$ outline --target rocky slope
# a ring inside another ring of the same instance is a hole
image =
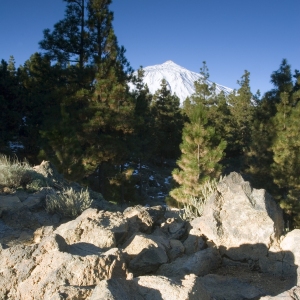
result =
[[[265,191],[253,189],[238,173],[232,173],[220,182],[216,192],[208,201],[203,216],[190,222],[180,219],[176,213],[161,206],[147,207],[137,206],[128,208],[123,211],[112,211],[104,200],[98,201],[98,207],[85,210],[80,216],[73,220],[67,220],[45,212],[43,206],[46,190],[33,195],[26,194],[4,195],[0,197],[1,218],[0,223],[0,299],[87,299],[91,300],[106,299],[152,299],[223,299],[281,299],[300,300],[300,249],[300,230],[293,230],[284,236],[283,231],[282,211]]]

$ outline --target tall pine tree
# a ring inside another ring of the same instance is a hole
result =
[[[180,100],[176,95],[172,95],[167,82],[164,78],[161,82],[161,88],[154,94],[152,103],[153,103],[152,107],[151,107],[154,118],[155,123],[156,141],[156,147],[155,154],[160,162],[161,164],[163,161],[163,159],[173,159],[178,157],[179,153],[179,146],[181,139],[182,130],[183,124],[183,118],[180,109]]]

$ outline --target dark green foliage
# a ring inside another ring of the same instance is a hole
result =
[[[207,103],[215,98],[214,88],[210,89],[206,82],[201,80],[195,83],[196,91],[192,98],[185,101],[185,112],[189,119],[185,124],[183,129],[181,149],[181,156],[177,163],[180,169],[175,169],[172,174],[179,186],[171,191],[170,195],[180,203],[189,203],[191,197],[202,198],[202,185],[208,180],[218,177],[221,173],[222,166],[219,163],[223,157],[226,143],[216,132],[215,128],[209,125],[208,112],[208,107]],[[208,80],[207,66],[204,64],[206,72],[205,80]]]
[[[155,153],[162,164],[163,159],[170,158],[174,158],[178,157],[179,153],[179,146],[181,139],[182,130],[183,124],[183,119],[182,115],[180,111],[180,100],[176,95],[172,95],[170,91],[167,86],[167,82],[164,78],[161,83],[161,87],[155,94],[153,98],[153,104],[151,108],[154,119],[155,125],[154,125],[156,140],[155,142],[156,146]]]
[[[24,108],[21,97],[21,88],[19,84],[20,76],[19,71],[16,71],[14,63],[14,58],[11,56],[8,64],[5,60],[1,60],[0,67],[0,147],[1,151],[7,151],[8,142],[19,142],[18,136],[20,128],[23,122],[23,114]]]
[[[277,106],[277,113],[273,119],[274,131],[274,137],[272,147],[274,161],[271,166],[271,172],[274,179],[274,183],[281,189],[280,193],[281,205],[285,212],[293,217],[293,226],[300,227],[300,175],[299,171],[300,157],[299,128],[300,124],[300,108],[299,104],[300,96],[299,90],[293,91],[294,89],[289,85],[286,89],[280,93],[281,101]]]
[[[234,131],[232,135],[234,138],[230,143],[231,150],[238,155],[243,155],[247,150],[250,144],[251,140],[251,127],[253,120],[254,107],[252,102],[253,100],[253,96],[250,89],[250,73],[246,70],[244,74],[241,78],[241,81],[238,81],[240,88],[229,95],[228,100],[231,117],[231,123],[233,124],[232,129],[233,127]]]
[[[64,0],[67,4],[65,14],[65,18],[54,25],[54,29],[51,33],[50,29],[44,29],[44,38],[40,43],[41,48],[46,51],[46,54],[53,60],[65,66],[69,63],[77,63],[80,69],[82,70],[90,55],[90,46],[88,38],[88,33],[86,29],[85,8],[85,0]]]
[[[181,158],[176,162],[181,169],[175,169],[173,173],[173,177],[180,186],[172,191],[171,194],[177,201],[185,203],[189,201],[190,197],[195,197],[197,198],[201,196],[201,185],[207,180],[218,177],[221,173],[222,166],[219,163],[223,156],[223,152],[226,146],[225,142],[220,140],[220,138],[216,133],[214,128],[208,125],[207,111],[203,105],[200,103],[197,104],[189,115],[190,122],[186,123],[183,129],[183,141],[180,147],[182,153]]]

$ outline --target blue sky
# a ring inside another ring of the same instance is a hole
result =
[[[277,70],[283,58],[287,58],[293,69],[300,69],[300,45],[299,22],[300,0],[185,0],[114,0],[111,6],[115,16],[114,27],[120,44],[127,49],[126,56],[135,70],[141,65],[145,67],[151,65],[163,63],[168,60],[172,60],[176,63],[192,71],[199,72],[203,59],[207,62],[210,72],[210,79],[220,84],[233,88],[238,88],[237,82],[247,69],[250,73],[251,87],[254,94],[258,88],[263,93],[271,89],[270,76],[273,71]],[[61,0],[0,0],[0,59],[8,60],[10,55],[14,55],[17,65],[23,64],[34,52],[39,51],[38,43],[43,37],[43,30],[47,28],[52,29],[54,24],[63,18],[65,3]]]

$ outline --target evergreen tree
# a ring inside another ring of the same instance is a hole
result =
[[[19,131],[23,121],[23,114],[24,108],[21,97],[21,88],[19,82],[19,72],[16,70],[13,56],[11,56],[8,63],[4,60],[1,61],[0,66],[0,147],[3,152],[9,151],[9,146],[8,142],[19,142]]]
[[[152,112],[154,117],[156,137],[156,146],[155,155],[157,155],[162,164],[163,159],[170,158],[174,158],[178,157],[179,153],[179,146],[181,139],[182,130],[183,124],[183,118],[180,111],[180,100],[176,95],[172,95],[168,87],[167,81],[164,78],[161,83],[161,88],[154,94],[153,99]]]
[[[150,109],[153,96],[150,93],[149,89],[147,85],[143,83],[144,70],[141,67],[137,72],[137,76],[134,83],[135,85],[135,89],[132,93],[135,102],[134,115],[134,132],[132,150],[136,159],[140,162],[149,159],[153,150],[153,147],[155,131],[153,130],[154,126],[154,119]]]
[[[223,152],[227,144],[216,134],[214,127],[208,126],[207,110],[202,103],[197,103],[189,113],[189,117],[190,121],[186,123],[183,129],[183,141],[180,147],[182,154],[177,163],[180,169],[175,169],[172,174],[179,187],[172,190],[169,194],[180,203],[185,203],[189,201],[190,197],[198,197],[202,196],[201,191],[202,190],[201,185],[209,179],[215,178],[221,174],[221,166],[219,163],[223,156]]]
[[[203,66],[200,70],[202,77],[199,81],[195,82],[195,93],[184,102],[184,112],[188,118],[188,122],[184,123],[182,138],[182,142],[180,146],[181,152],[181,156],[177,163],[180,169],[175,169],[172,174],[174,179],[179,186],[171,191],[170,194],[178,203],[188,203],[191,197],[201,198],[202,185],[208,180],[216,177],[220,175],[222,167],[219,163],[223,157],[226,146],[226,142],[221,138],[212,125],[214,120],[210,120],[210,111],[211,107],[215,107],[217,96],[215,92],[215,84],[209,86],[208,81],[209,76],[207,67],[204,61]],[[221,95],[219,99],[220,100],[225,95]]]
[[[57,62],[66,67],[69,63],[78,64],[80,70],[82,71],[85,63],[90,59],[90,49],[89,36],[87,31],[85,14],[86,10],[85,4],[85,0],[62,0],[67,3],[65,14],[65,18],[54,25],[52,33],[49,28],[44,30],[44,39],[40,42],[40,46],[52,60]]]
[[[290,65],[287,62],[284,58],[278,70],[272,73],[271,78],[274,88],[263,96],[262,100],[257,102],[255,110],[250,148],[247,154],[247,161],[248,169],[246,170],[248,174],[251,174],[253,184],[258,188],[265,188],[271,192],[273,196],[279,195],[278,187],[274,183],[272,174],[270,171],[270,166],[274,163],[273,156],[274,155],[272,146],[277,132],[277,121],[273,120],[279,106],[284,111],[283,116],[287,114],[287,102],[292,102],[290,95],[293,89],[293,85]]]
[[[209,70],[205,61],[203,61],[203,65],[200,69],[200,75],[202,75],[200,79],[194,83],[195,92],[194,93],[191,97],[191,102],[193,103],[197,103],[199,102],[207,106],[214,104],[215,104],[216,88],[216,87],[214,83],[210,85],[209,82]]]
[[[240,88],[229,95],[228,99],[231,116],[232,127],[235,128],[235,132],[233,134],[234,138],[229,145],[234,153],[238,155],[243,155],[247,150],[250,144],[251,140],[251,126],[253,119],[254,107],[252,102],[253,100],[253,96],[250,89],[250,73],[246,70],[238,83],[240,86]]]
[[[300,175],[298,166],[300,162],[300,153],[299,132],[300,108],[299,104],[300,98],[300,94],[299,90],[292,92],[293,88],[289,87],[280,93],[281,101],[277,106],[277,113],[273,119],[273,123],[276,130],[272,146],[273,156],[274,163],[271,166],[271,170],[274,182],[281,190],[281,206],[291,218],[293,222],[292,227],[300,227]],[[289,94],[286,90],[292,91]],[[298,79],[300,81],[299,76]]]

